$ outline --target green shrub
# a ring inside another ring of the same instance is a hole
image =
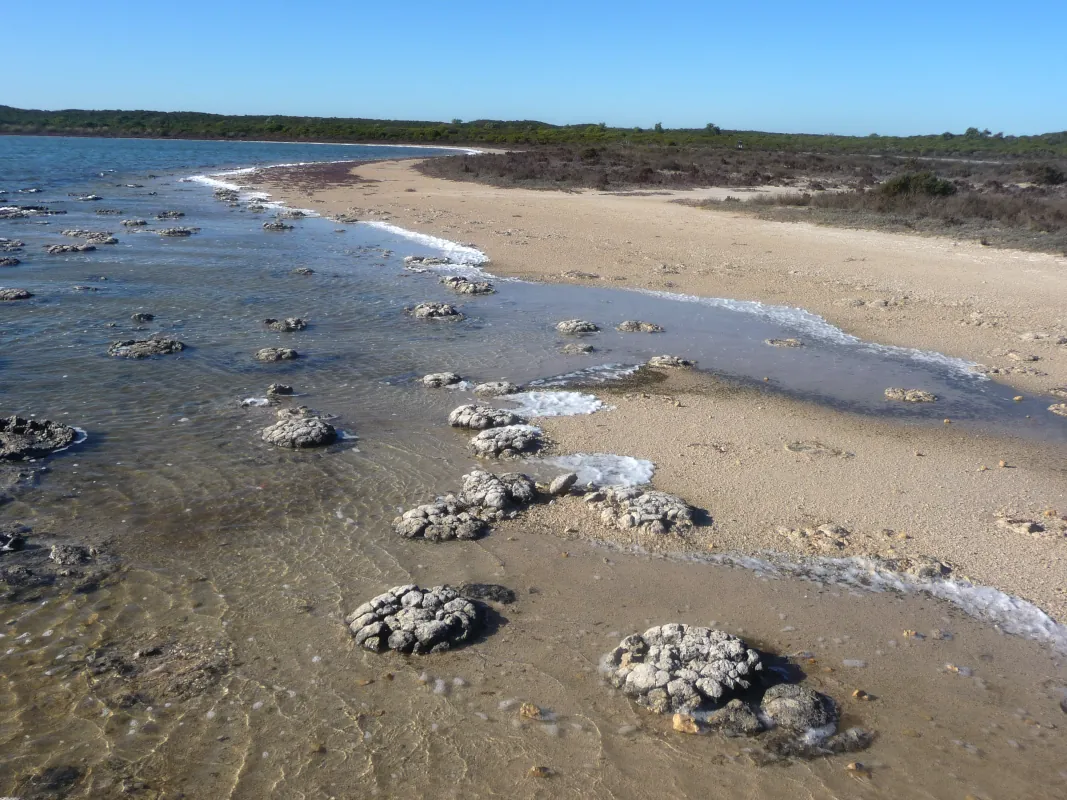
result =
[[[892,197],[906,195],[917,195],[933,197],[938,196],[948,196],[956,193],[956,187],[952,182],[941,178],[929,171],[912,173],[904,173],[893,177],[887,180],[879,187],[879,191],[884,195]]]

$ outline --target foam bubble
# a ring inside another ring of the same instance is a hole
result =
[[[454,264],[470,266],[478,266],[488,263],[489,259],[486,254],[475,248],[438,237],[413,231],[388,223],[380,221],[367,221],[359,223],[397,235],[438,251],[449,258]]]
[[[650,483],[655,469],[653,462],[628,456],[598,453],[590,454],[578,453],[571,455],[550,457],[541,462],[578,474],[578,483],[583,484],[590,483],[601,486],[634,486]]]
[[[576,392],[548,391],[531,391],[502,396],[500,399],[513,402],[519,405],[513,411],[521,416],[532,417],[548,417],[586,415],[591,414],[605,407],[604,403],[593,395]]]
[[[549,387],[564,386],[572,384],[605,383],[626,377],[636,372],[641,365],[630,365],[615,363],[609,363],[590,367],[559,375],[530,381],[528,385]]]

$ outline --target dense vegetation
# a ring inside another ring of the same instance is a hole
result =
[[[700,129],[630,128],[609,127],[605,123],[558,126],[536,121],[498,121],[488,120],[439,122],[279,116],[233,116],[186,112],[83,110],[40,111],[0,106],[0,133],[135,137],[259,139],[263,140],[493,145],[500,147],[572,144],[599,146],[618,144],[735,148],[739,141],[747,149],[797,152],[888,154],[919,156],[1024,158],[1067,157],[1067,132],[1018,137],[972,128],[961,134],[948,133],[908,137],[787,134],[722,129],[712,123]]]

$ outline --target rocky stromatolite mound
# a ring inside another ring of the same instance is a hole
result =
[[[163,220],[183,218],[185,215],[183,211],[167,210],[156,215],[156,219]]]
[[[451,412],[448,419],[450,426],[478,430],[503,427],[522,423],[523,419],[510,411],[477,404],[466,404],[458,407]]]
[[[155,318],[154,314],[145,312],[137,312],[131,315],[131,319],[134,323],[141,324],[147,323],[153,321]]]
[[[174,237],[176,238],[192,236],[200,231],[199,227],[179,226],[158,230],[157,234],[162,237]]]
[[[406,268],[412,268],[448,265],[452,263],[448,258],[438,257],[416,256],[407,256],[402,260]]]
[[[276,383],[272,383],[267,387],[266,394],[269,396],[290,396],[294,394],[294,389],[291,385]]]
[[[885,390],[884,394],[887,399],[897,401],[911,403],[929,403],[937,401],[937,397],[931,393],[924,390],[916,389],[908,389],[891,387]]]
[[[657,324],[649,322],[636,320],[626,320],[618,325],[615,329],[621,332],[631,333],[635,332],[650,333],[659,333],[664,332],[664,328]]]
[[[794,338],[772,338],[765,340],[766,344],[774,347],[795,348],[803,346],[803,342],[801,340]]]
[[[470,450],[474,455],[490,458],[518,458],[541,450],[544,445],[541,429],[528,425],[512,425],[510,426],[487,429],[475,435],[470,442]]]
[[[442,372],[440,373],[433,373],[425,375],[421,380],[423,385],[430,388],[441,388],[458,384],[462,379],[458,374],[450,372]]]
[[[214,189],[213,196],[217,199],[224,202],[236,202],[239,198],[239,194],[237,190],[226,187],[219,187]]]
[[[492,294],[496,291],[492,283],[484,282],[472,281],[466,278],[458,276],[442,277],[439,282],[454,291],[461,294],[478,295]]]
[[[831,728],[830,733],[837,729],[838,711],[833,699],[804,686],[783,683],[770,687],[765,693],[760,705],[765,716],[772,722],[775,727],[802,734],[814,730]]]
[[[48,254],[61,254],[87,252],[96,251],[95,245],[91,244],[67,245],[56,244],[44,247]]]
[[[758,652],[748,647],[743,640],[722,631],[682,624],[669,624],[650,628],[642,634],[628,636],[610,653],[603,657],[601,667],[609,683],[642,705],[657,713],[680,712],[688,714],[721,704],[732,695],[751,688],[763,666]]]
[[[560,352],[566,355],[581,355],[593,353],[596,349],[593,345],[582,343],[569,343],[560,348]]]
[[[0,288],[0,301],[12,301],[28,299],[33,297],[33,294],[26,290],[18,288]]]
[[[21,460],[42,457],[73,444],[77,438],[77,432],[74,428],[48,420],[27,419],[16,416],[0,419],[0,460]]]
[[[512,383],[505,381],[495,381],[478,384],[473,389],[473,393],[480,396],[499,396],[513,394],[519,391],[519,387]]]
[[[296,350],[289,348],[282,348],[270,347],[268,348],[263,348],[256,352],[255,359],[264,362],[274,362],[297,359],[299,355]]]
[[[634,529],[660,535],[668,533],[684,534],[693,528],[693,509],[681,498],[664,492],[636,487],[610,486],[585,495],[585,501],[601,510],[601,522],[606,526],[626,530]]]
[[[143,340],[129,340],[114,342],[108,348],[108,356],[139,359],[160,355],[173,354],[184,350],[185,345],[180,341],[164,337],[154,338]]]
[[[21,250],[26,245],[22,240],[0,237],[0,252],[16,252]]]
[[[1067,417],[1067,403],[1059,403],[1050,405],[1047,410],[1052,413],[1061,416]]]
[[[264,319],[264,324],[271,330],[281,332],[293,332],[305,330],[308,325],[307,321],[301,318],[296,317],[292,318],[278,319],[270,318]]]
[[[562,334],[571,335],[594,333],[600,330],[596,324],[585,320],[574,319],[559,322],[556,326],[556,330]]]
[[[263,440],[273,445],[295,449],[300,449],[323,446],[333,443],[338,437],[336,429],[307,407],[280,409],[277,413],[278,421],[264,429],[261,434]]]
[[[87,242],[93,244],[101,244],[105,245],[112,244],[116,244],[118,241],[111,232],[103,231],[94,231],[82,229],[69,229],[62,231],[62,235],[77,238],[82,238]]]
[[[300,275],[305,276],[309,276],[315,274],[315,272],[313,269],[306,267],[299,267],[292,270],[292,274]]]
[[[493,474],[478,468],[463,477],[462,488],[458,494],[449,494],[430,503],[421,505],[404,513],[393,522],[396,533],[406,538],[422,538],[432,541],[445,541],[453,539],[475,539],[486,533],[492,523],[517,515],[518,511],[536,498],[536,487],[531,477],[518,473]]]
[[[262,228],[267,231],[272,231],[277,232],[291,230],[295,227],[278,220],[265,222],[263,223]]]
[[[659,355],[651,358],[646,362],[648,367],[655,368],[669,368],[688,369],[694,367],[696,362],[670,355]]]
[[[471,641],[484,625],[483,612],[476,602],[463,597],[452,587],[445,585],[423,589],[413,584],[395,587],[363,604],[345,618],[357,644],[373,652],[393,651],[420,654],[441,652]]]
[[[464,315],[457,310],[453,305],[444,303],[426,302],[404,310],[409,314],[418,319],[442,320],[447,321],[457,321],[463,319]]]
[[[0,267],[12,267],[17,266],[21,263],[19,259],[15,257],[9,256],[4,257],[0,257]]]
[[[121,222],[122,225],[126,227],[144,227],[148,225],[147,220],[141,219],[126,219]]]

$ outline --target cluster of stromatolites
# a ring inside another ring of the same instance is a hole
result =
[[[452,587],[445,585],[424,589],[411,584],[395,587],[363,604],[344,619],[358,644],[373,652],[388,650],[419,654],[440,652],[469,641],[477,634],[483,623],[481,610],[476,603],[462,596]]]

